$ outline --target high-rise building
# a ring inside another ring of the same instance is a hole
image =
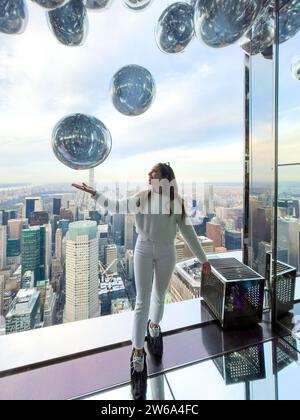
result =
[[[5,284],[4,279],[5,279],[4,275],[0,274],[0,317],[3,316],[4,306],[4,292]]]
[[[25,200],[25,218],[29,220],[30,218],[31,213],[35,211],[42,211],[42,201],[41,197],[26,197]]]
[[[9,221],[9,212],[5,210],[0,210],[0,225],[7,225],[8,219]]]
[[[66,265],[66,302],[64,314],[64,321],[69,322],[87,319],[96,317],[100,315],[100,308],[98,294],[98,247],[97,226],[96,222],[88,221],[75,222],[70,224],[67,236]]]
[[[19,257],[21,253],[21,239],[8,239],[7,242],[7,258]]]
[[[69,209],[67,209],[63,207],[60,210],[60,218],[63,220],[68,220],[69,222],[73,222],[74,220],[73,212]]]
[[[242,248],[241,242],[242,240],[242,236],[241,232],[233,230],[229,231],[225,230],[225,246],[227,249],[228,250],[241,250]]]
[[[44,313],[43,317],[44,323],[44,327],[46,327],[51,326],[55,324],[55,319],[56,299],[56,295],[53,290],[52,286],[48,284],[46,288],[46,293],[44,307]]]
[[[124,246],[124,242],[125,242],[124,238],[125,228],[125,214],[114,214],[113,216],[113,220],[112,231],[114,243],[119,246]]]
[[[7,224],[8,230],[8,238],[11,239],[20,239],[21,237],[22,228],[23,224],[23,220],[21,219],[10,219]]]
[[[217,223],[209,222],[206,225],[206,235],[209,239],[213,240],[214,244],[215,247],[219,247],[223,246],[223,242],[222,237],[223,239],[222,229],[221,225]]]
[[[211,185],[209,186],[208,201],[208,206],[207,213],[209,214],[213,214],[215,212],[214,199],[214,190],[213,185]]]
[[[23,331],[27,331],[35,328],[39,325],[40,321],[40,293],[35,289],[21,289],[18,293],[12,304],[11,308],[9,312],[6,316],[6,334],[9,334]]]
[[[63,238],[65,236],[69,228],[70,222],[70,220],[66,219],[61,219],[60,221],[59,219],[58,225],[58,229],[59,227],[62,231]]]
[[[101,224],[98,226],[99,242],[99,258],[102,263],[105,263],[105,247],[108,243],[108,224]]]
[[[121,298],[117,299],[112,299],[111,302],[111,314],[117,314],[130,311],[131,309],[130,303],[128,299],[126,298]]]
[[[126,268],[126,269],[128,280],[133,281],[134,279],[134,257],[133,250],[131,249],[127,249],[125,254]]]
[[[49,223],[49,216],[48,212],[44,211],[35,211],[30,214],[29,222],[30,226],[41,226]]]
[[[60,215],[61,203],[61,198],[53,198],[53,215],[58,215],[58,216]]]
[[[125,248],[128,249],[134,249],[134,236],[135,220],[135,216],[132,214],[126,214],[125,217]]]
[[[78,217],[78,209],[74,200],[70,200],[69,202],[68,200],[68,211],[69,209],[72,213],[73,217],[73,221],[77,221]]]
[[[62,231],[59,227],[56,231],[55,240],[55,256],[56,258],[61,260],[62,258]]]
[[[105,263],[106,267],[110,267],[107,272],[108,273],[114,275],[115,275],[118,273],[117,264],[117,256],[118,258],[117,245],[115,244],[107,244],[109,245],[105,245]]]
[[[1,270],[6,266],[7,250],[7,226],[5,225],[0,225],[0,270]]]
[[[43,226],[34,226],[36,227],[31,227],[22,231],[22,245],[21,249],[22,269],[22,275],[27,271],[33,271],[35,278],[35,282],[46,279],[46,228]]]
[[[21,289],[33,289],[34,287],[34,272],[32,271],[26,271],[22,277],[21,275]]]

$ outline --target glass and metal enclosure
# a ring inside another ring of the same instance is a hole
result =
[[[300,255],[300,215],[299,211],[300,187],[300,152],[298,123],[300,78],[299,37],[300,23],[300,1],[295,1],[267,2],[265,15],[257,25],[265,35],[259,37],[254,28],[252,32],[252,41],[245,59],[245,214],[244,241],[244,262],[266,278],[265,301],[265,310],[272,308],[272,319],[296,335],[300,328],[297,315],[299,311],[297,301],[299,297],[297,279],[299,275]]]

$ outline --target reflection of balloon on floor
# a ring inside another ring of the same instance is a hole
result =
[[[52,147],[55,155],[65,165],[73,169],[82,170],[94,168],[104,162],[110,153],[112,145],[112,141],[110,132],[102,122],[94,117],[82,114],[74,114],[61,119],[56,125],[52,134]]]
[[[129,8],[134,11],[140,11],[146,8],[151,4],[153,0],[124,0],[124,4]]]
[[[61,43],[68,46],[79,46],[83,44],[87,35],[88,29],[88,19],[86,9],[81,0],[71,0],[64,6],[51,11],[47,12],[49,25],[57,40]]]
[[[291,68],[292,74],[295,80],[299,81],[300,79],[300,55],[298,55],[294,57],[292,61],[292,65]]]
[[[183,51],[194,37],[194,8],[190,4],[183,2],[177,2],[166,8],[160,17],[156,29],[156,42],[161,51],[168,53],[178,53]]]
[[[261,10],[263,4],[263,0],[205,0],[204,1],[199,0],[195,7],[195,30],[197,37],[203,41],[207,45],[211,47],[218,48],[229,46],[239,40],[252,26]]]
[[[103,11],[109,8],[111,5],[113,1],[114,0],[83,0],[83,3],[86,8],[92,11]]]
[[[62,6],[63,6],[69,2],[71,0],[31,0],[46,9],[51,10],[53,10]]]
[[[27,7],[23,0],[0,0],[0,32],[11,35],[12,34],[20,34],[24,32],[26,28],[28,20],[28,12]]]
[[[136,65],[129,65],[120,69],[113,77],[110,88],[112,101],[116,109],[121,113],[128,116],[137,116],[147,111],[151,105],[154,99],[156,90],[154,80],[150,72],[143,67]]]

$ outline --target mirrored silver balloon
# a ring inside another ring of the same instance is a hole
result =
[[[228,46],[239,40],[253,25],[263,5],[263,0],[210,0],[198,0],[195,9],[195,30],[197,37],[203,41],[207,45],[214,48],[220,48]]]
[[[0,0],[0,32],[7,34],[20,34],[24,32],[26,28],[28,21],[28,12],[27,7],[23,0]]]
[[[124,0],[124,4],[130,9],[134,11],[139,11],[143,10],[149,6],[150,6],[153,1],[154,0]]]
[[[61,7],[68,3],[71,0],[31,0],[46,9],[51,10]]]
[[[81,0],[71,0],[66,5],[52,11],[47,12],[49,25],[58,41],[63,44],[69,46],[79,46],[83,44],[86,38],[88,30],[88,19],[86,9]]]
[[[112,4],[113,0],[83,0],[83,3],[86,8],[92,11],[103,11],[109,8]]]
[[[166,9],[164,11],[160,17],[156,29],[156,42],[161,51],[168,53],[178,53],[184,51],[184,50],[194,37],[194,8],[186,2],[178,2],[173,4]]]
[[[291,70],[293,76],[295,80],[299,81],[300,79],[300,55],[298,55],[294,57],[292,61]]]
[[[64,118],[57,123],[52,134],[52,147],[55,155],[65,165],[73,169],[82,170],[94,168],[104,162],[110,153],[112,145],[112,141],[110,132],[102,122],[94,117],[82,114],[74,114]]]
[[[300,28],[300,0],[293,0],[288,3],[280,9],[279,18],[279,43],[283,43],[287,41],[293,37],[299,32]]]
[[[154,80],[150,72],[146,69],[137,65],[129,65],[119,70],[114,76],[111,83],[111,89],[110,87],[112,101],[116,109],[121,113],[128,116],[136,116],[142,114],[147,111],[153,102],[154,101],[156,89]]]
[[[245,35],[245,39],[249,40],[240,46],[250,55],[254,55],[262,53],[268,49],[272,45],[274,41],[275,31],[275,26],[273,8],[267,5],[249,32]]]

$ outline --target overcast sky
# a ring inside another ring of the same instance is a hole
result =
[[[0,166],[0,183],[21,182],[55,182],[88,180],[87,171],[75,171],[66,167],[55,158],[51,148],[51,134],[54,126],[62,117],[75,112],[87,113],[100,119],[111,131],[113,142],[112,152],[106,161],[95,170],[96,180],[122,180],[145,179],[148,171],[158,161],[170,161],[180,179],[213,182],[242,182],[243,164],[243,52],[237,45],[223,49],[209,49],[195,38],[184,53],[172,55],[162,53],[156,45],[154,34],[155,25],[161,13],[170,1],[156,0],[152,6],[143,12],[136,13],[125,8],[120,0],[116,0],[110,10],[100,13],[89,13],[89,33],[84,46],[72,48],[59,44],[50,31],[42,8],[32,2],[28,2],[30,17],[28,26],[24,34],[16,36],[0,35],[0,139],[1,143]],[[150,110],[138,117],[125,117],[113,108],[109,95],[109,87],[112,76],[120,67],[133,63],[143,65],[152,73],[157,85],[156,99]]]

